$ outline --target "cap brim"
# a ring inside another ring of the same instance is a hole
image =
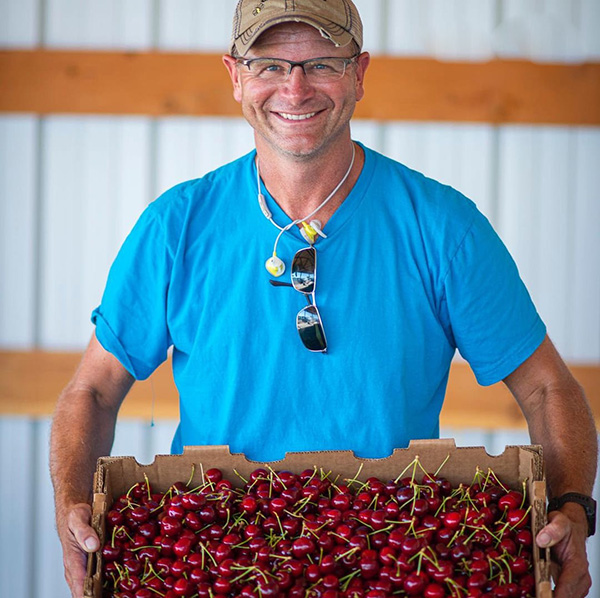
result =
[[[279,16],[268,20],[259,27],[251,27],[241,33],[233,43],[230,50],[231,54],[237,53],[243,56],[264,32],[276,25],[289,22],[301,22],[312,26],[318,30],[324,38],[329,40],[337,46],[343,47],[351,43],[354,39],[351,33],[345,29],[334,23],[325,19],[315,19],[314,15],[298,13],[294,13],[293,17],[290,15]]]

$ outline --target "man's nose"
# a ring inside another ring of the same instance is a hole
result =
[[[304,90],[308,88],[312,87],[305,70],[303,65],[292,65],[285,81],[286,86],[292,89],[297,90]]]

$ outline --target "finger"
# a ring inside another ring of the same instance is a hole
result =
[[[65,578],[70,589],[73,598],[83,598],[84,583],[87,573],[87,554],[79,548],[73,548],[65,552],[64,557],[64,564]]]
[[[579,562],[579,558],[577,561],[571,561],[563,565],[560,575],[557,582],[554,594],[554,598],[582,598],[588,594],[591,586],[591,578],[587,568],[587,562]]]
[[[69,514],[68,521],[68,527],[79,547],[87,552],[94,552],[100,548],[100,544],[99,539],[95,531],[90,525],[91,511],[89,505],[85,504],[73,508]]]
[[[553,547],[567,537],[571,530],[570,520],[560,513],[556,512],[551,514],[551,519],[547,525],[536,535],[536,542],[539,547],[544,548]]]

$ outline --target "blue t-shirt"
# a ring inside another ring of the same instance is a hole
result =
[[[502,380],[532,354],[545,337],[545,330],[508,252],[484,216],[463,195],[365,147],[365,166],[354,188],[323,229],[328,238],[317,239],[317,301],[328,342],[327,354],[311,353],[302,345],[296,329],[296,313],[307,304],[304,296],[290,287],[272,287],[264,265],[279,231],[263,216],[257,201],[255,151],[203,177],[174,187],[148,206],[124,244],[111,269],[103,300],[93,314],[98,340],[137,380],[148,377],[173,347],[173,373],[180,397],[180,422],[171,450],[179,453],[184,445],[227,445],[255,460],[281,459],[286,451],[352,449],[361,457],[384,457],[413,439],[437,437],[450,364],[457,347],[483,386]],[[277,253],[287,264],[286,281],[294,252],[308,245],[295,227],[281,237]],[[274,221],[283,227],[291,221],[263,187]]]

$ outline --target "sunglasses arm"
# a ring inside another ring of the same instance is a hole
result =
[[[292,283],[288,283],[281,281],[270,279],[269,280],[269,281],[272,286],[279,287],[293,287]],[[308,306],[309,305],[313,305],[314,303],[314,296],[313,298],[314,293],[312,294],[307,293],[303,293],[306,298]],[[312,296],[312,300],[311,302],[311,298]]]
[[[292,287],[293,289],[293,284],[277,280],[269,279],[269,283],[273,286],[278,287]]]

